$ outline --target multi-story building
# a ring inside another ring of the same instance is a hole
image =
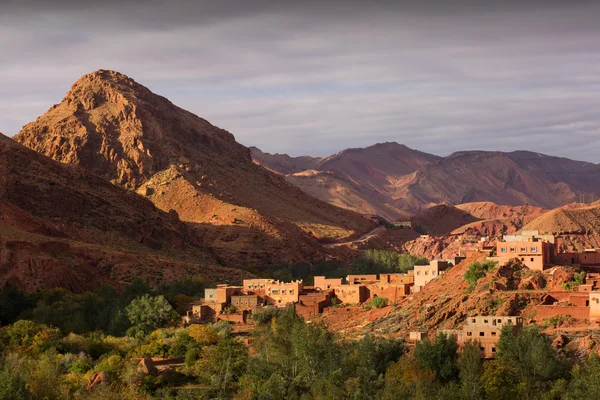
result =
[[[523,318],[518,316],[477,316],[475,317],[469,317],[461,329],[453,330],[440,330],[439,332],[456,338],[458,344],[462,347],[468,341],[478,342],[481,350],[483,358],[494,358],[497,351],[496,347],[499,340],[503,327],[509,326],[518,331],[523,325]]]
[[[497,243],[496,250],[496,256],[499,263],[504,264],[512,259],[517,258],[529,268],[535,270],[543,271],[545,267],[551,264],[555,241],[554,235],[539,235],[537,231],[524,231],[522,235],[514,236],[504,236],[504,240]]]
[[[435,260],[431,261],[429,265],[421,266],[414,266],[414,286],[413,290],[415,293],[421,291],[426,284],[432,280],[445,273],[449,266],[448,261],[442,260]]]

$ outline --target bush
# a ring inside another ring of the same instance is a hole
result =
[[[278,316],[280,312],[278,308],[272,307],[268,307],[263,311],[257,312],[253,312],[252,316],[252,320],[257,323],[260,324],[265,324],[269,323],[272,319]]]
[[[375,308],[379,309],[384,307],[387,306],[388,302],[388,299],[381,297],[374,297],[370,303],[371,308]]]
[[[485,276],[487,272],[495,268],[497,263],[490,260],[481,263],[477,261],[471,264],[468,269],[464,274],[464,278],[469,284],[468,291],[472,291],[475,287],[479,279]]]
[[[574,279],[573,281],[563,282],[561,286],[562,286],[563,290],[568,291],[573,291],[575,287],[583,284],[585,280],[585,272],[581,271],[582,272],[576,273],[574,275]]]

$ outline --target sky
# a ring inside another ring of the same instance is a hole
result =
[[[158,1],[130,2],[109,0],[92,2],[4,0],[0,3],[0,132],[11,136],[62,99],[73,83],[84,74],[100,69],[112,69],[123,73],[188,110],[233,133],[240,143],[277,154],[326,156],[350,147],[364,147],[380,142],[395,141],[426,152],[444,156],[460,150],[530,150],[600,164],[600,2],[539,0],[505,1],[377,1],[262,1]]]

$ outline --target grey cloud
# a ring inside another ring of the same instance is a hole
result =
[[[103,67],[119,70],[185,108],[234,133],[243,144],[259,146],[265,151],[326,156],[347,147],[365,146],[380,141],[398,141],[421,150],[443,155],[462,149],[510,150],[525,149],[599,162],[600,118],[597,113],[600,102],[600,33],[600,7],[591,2],[527,1],[523,2],[429,2],[190,2],[154,2],[135,5],[99,3],[89,6],[64,3],[58,7],[42,7],[35,3],[0,5],[0,130],[11,135],[59,100],[80,75]]]

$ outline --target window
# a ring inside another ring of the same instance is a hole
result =
[[[472,318],[472,323],[475,323],[476,321],[476,319],[474,318]]]
[[[523,261],[524,263],[524,258],[522,256],[521,261]]]
[[[531,247],[531,252],[535,252],[533,253],[537,252],[537,247]]]
[[[284,296],[287,292],[287,290],[286,289],[282,289],[281,292]]]
[[[527,252],[527,248],[525,247],[521,247],[520,251],[523,253]]]
[[[290,295],[293,295],[294,293],[294,289],[290,289],[289,292]]]
[[[493,336],[496,336],[497,334],[497,332],[491,332],[492,337]]]
[[[420,275],[420,271],[417,271],[417,275]]]
[[[532,263],[534,260],[534,258],[532,256],[531,259],[530,259]]]
[[[482,345],[480,348],[481,351],[485,351],[485,349]]]
[[[485,336],[484,332],[479,332],[479,336],[481,337]]]
[[[273,289],[272,292],[272,294],[277,295],[279,294],[279,289]]]
[[[501,252],[504,253],[508,252],[507,251],[507,249],[508,248],[505,247],[501,248]]]
[[[511,253],[515,253],[516,252],[516,248],[512,247],[511,246],[510,251]]]
[[[494,353],[496,352],[496,348],[494,347],[493,346],[491,350],[493,354]]]
[[[468,337],[472,336],[472,332],[468,331],[470,332],[467,332],[467,336],[470,336]]]
[[[436,271],[432,271],[432,275],[436,275]]]
[[[430,271],[426,271],[425,270],[424,275],[428,275],[428,272]]]

